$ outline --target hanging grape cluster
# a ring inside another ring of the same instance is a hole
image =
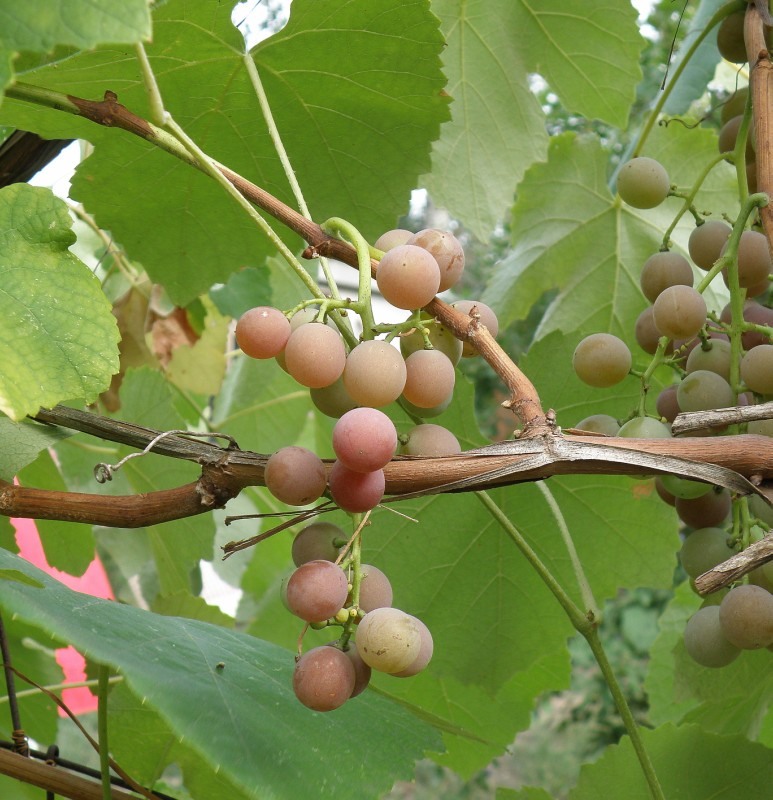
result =
[[[400,677],[414,676],[426,667],[433,653],[433,639],[427,626],[419,619],[392,606],[392,586],[379,568],[361,562],[362,517],[381,503],[385,489],[384,468],[399,450],[411,456],[442,456],[462,451],[454,434],[439,425],[421,421],[441,414],[452,401],[459,358],[478,355],[474,347],[462,342],[423,309],[438,293],[454,287],[464,272],[464,254],[460,242],[448,231],[429,229],[414,234],[400,229],[384,233],[369,251],[381,255],[375,277],[380,294],[395,308],[411,312],[405,322],[391,325],[374,322],[368,289],[362,290],[363,274],[370,284],[370,261],[360,263],[361,283],[358,300],[326,298],[308,301],[286,312],[270,307],[251,308],[236,322],[236,341],[244,353],[256,359],[272,359],[310,393],[311,400],[322,413],[337,420],[332,431],[332,448],[337,458],[329,469],[316,454],[300,446],[283,447],[268,458],[264,475],[266,488],[280,501],[291,506],[306,506],[326,496],[352,517],[356,533],[349,538],[339,526],[318,521],[302,529],[293,542],[292,554],[296,569],[282,585],[282,600],[290,612],[314,628],[340,628],[339,638],[299,655],[293,678],[294,693],[303,704],[317,711],[334,710],[366,688],[373,669]],[[496,336],[498,327],[494,313],[479,301],[456,302],[457,310],[474,318]],[[401,438],[389,416],[380,409],[398,401],[418,423]],[[360,313],[363,331],[359,340],[337,314],[341,311]]]

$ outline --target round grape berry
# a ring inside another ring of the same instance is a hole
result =
[[[324,493],[326,486],[326,478],[324,465],[317,455],[304,448],[290,445],[275,452],[267,461],[264,473],[265,485],[274,497],[289,505],[300,506],[316,501]]]
[[[237,343],[245,354],[255,359],[266,359],[274,357],[283,351],[291,333],[290,323],[281,311],[275,308],[262,306],[250,309],[241,316],[236,325],[235,334]]]
[[[291,612],[307,622],[321,622],[334,616],[344,605],[349,589],[346,575],[340,566],[325,560],[314,560],[305,563],[298,567],[289,578],[286,588],[287,605]]]
[[[376,273],[376,282],[383,297],[392,305],[400,309],[411,310],[421,308],[429,303],[439,291],[441,275],[437,262],[431,253],[421,247],[406,244],[398,246],[388,251],[380,261]]]
[[[706,321],[707,307],[702,295],[690,286],[674,285],[663,290],[657,297],[653,305],[653,317],[655,325],[661,334],[673,339],[682,339],[691,338],[696,335]]]
[[[383,470],[364,473],[351,470],[339,461],[335,461],[328,477],[328,485],[331,497],[341,509],[350,513],[363,513],[376,507],[383,497],[385,488],[385,478]]]
[[[620,196],[627,204],[640,209],[648,209],[659,205],[668,195],[670,188],[670,182],[668,174],[663,166],[654,159],[646,157],[637,157],[625,163],[619,171],[617,181],[617,190]]]
[[[573,365],[575,373],[585,383],[595,387],[604,388],[617,384],[627,376],[631,367],[632,359],[630,351],[625,343],[614,335],[605,333],[590,334],[578,344],[573,354]]]
[[[420,628],[415,618],[398,609],[389,607],[375,609],[364,616],[358,627],[355,638],[356,646],[363,660],[374,669],[382,672],[395,673],[406,669],[414,662],[420,652],[422,639]]]
[[[316,711],[326,712],[340,707],[352,696],[355,689],[356,677],[355,667],[351,659],[345,653],[333,646],[323,645],[308,651],[297,661],[293,676],[293,689],[296,696],[302,704]]]
[[[341,417],[333,428],[332,439],[333,448],[340,462],[349,469],[356,472],[367,473],[382,469],[393,458],[397,445],[397,433],[393,423],[383,412],[370,408],[358,408],[348,412]]]
[[[406,243],[418,246],[426,250],[436,259],[440,272],[440,282],[438,291],[442,292],[454,286],[461,278],[465,264],[465,258],[463,249],[457,238],[450,232],[432,228],[422,230],[415,234]]]
[[[380,407],[395,401],[401,394],[405,386],[407,373],[404,360],[398,350],[388,342],[381,340],[363,341],[352,350],[346,360],[343,376],[344,385],[351,398],[360,405],[372,407]]]

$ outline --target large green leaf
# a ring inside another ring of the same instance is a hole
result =
[[[309,776],[313,776],[316,797],[372,798],[412,772],[412,763],[427,749],[438,749],[441,745],[438,735],[398,706],[369,693],[330,715],[312,713],[296,701],[290,688],[293,659],[290,652],[248,636],[193,620],[166,617],[72,592],[12,554],[0,553],[0,568],[20,569],[46,585],[39,590],[13,582],[0,582],[0,603],[5,611],[44,631],[73,643],[90,658],[120,670],[131,690],[162,717],[167,725],[211,767],[230,779],[247,797],[297,798],[308,791]]]
[[[540,325],[537,337],[557,329],[585,334],[605,330],[631,341],[634,321],[646,303],[639,286],[639,274],[644,261],[660,248],[664,232],[678,211],[681,201],[670,199],[654,210],[640,211],[626,206],[607,189],[608,156],[594,140],[565,135],[552,139],[548,164],[534,165],[522,183],[513,213],[513,252],[497,266],[483,299],[501,315],[501,326],[525,316],[532,305],[546,290],[558,288],[559,292]],[[686,188],[717,151],[714,132],[689,130],[678,124],[654,132],[647,154],[660,158],[668,169],[672,182]],[[737,207],[732,169],[721,163],[710,175],[695,202],[702,211],[730,212]],[[678,250],[683,251],[694,222],[688,213],[672,236]],[[714,305],[712,293],[707,294],[709,302]]]
[[[0,374],[0,411],[16,420],[62,401],[75,398],[91,401],[109,385],[112,374],[118,370],[117,325],[96,278],[68,249],[75,239],[71,229],[71,220],[65,204],[48,190],[17,184],[0,190],[0,334],[4,343],[3,368]]]
[[[761,800],[769,796],[773,778],[773,751],[738,736],[720,736],[708,733],[693,725],[678,727],[667,725],[653,730],[641,730],[643,743],[652,761],[665,796],[669,798],[688,798],[692,800],[735,800],[742,798]],[[610,787],[614,787],[615,796],[631,800],[649,800],[651,795],[630,741],[626,736],[620,744],[609,748],[597,763],[583,767],[578,785],[569,795],[572,800],[593,800],[610,796]]]
[[[0,5],[0,91],[9,84],[13,75],[12,62],[19,51],[49,52],[55,45],[67,45],[80,48],[89,48],[101,43],[113,42],[130,43],[149,38],[151,30],[150,9],[146,0],[127,0],[118,4],[112,0],[33,0],[26,2],[4,0]]]
[[[429,147],[448,115],[439,55],[444,42],[427,0],[341,0],[335,4],[295,0],[287,27],[252,51],[276,121],[312,213],[319,220],[335,215],[350,218],[371,238],[390,226],[407,209],[409,192],[429,165]],[[82,201],[155,280],[164,284],[174,300],[182,305],[244,265],[257,265],[270,249],[266,238],[228,196],[208,178],[136,137],[91,125],[82,120],[7,101],[5,118],[15,125],[50,135],[83,136],[96,144],[96,152],[80,166],[73,184],[73,196]],[[171,0],[155,9],[153,42],[147,50],[168,109],[207,153],[294,205],[245,66],[243,40],[230,21],[230,4],[197,0]],[[106,48],[71,56],[23,75],[24,81],[95,99],[109,89],[118,93],[120,101],[140,115],[149,109],[135,58],[121,49]]]
[[[11,480],[21,468],[34,461],[40,451],[51,446],[69,435],[66,430],[45,425],[29,420],[14,422],[7,417],[0,414],[0,437],[2,444],[0,451],[0,479]]]
[[[424,180],[436,203],[446,207],[478,237],[485,239],[510,204],[516,186],[531,163],[545,159],[547,140],[543,114],[529,87],[529,74],[540,73],[572,111],[624,126],[641,75],[637,56],[644,45],[636,27],[636,14],[626,0],[607,0],[589,5],[579,0],[533,3],[508,0],[433,0],[433,10],[440,16],[448,44],[443,63],[449,79],[448,92],[453,96],[452,121],[441,128],[441,137],[433,149],[433,171]]]

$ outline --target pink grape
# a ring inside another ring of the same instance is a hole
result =
[[[281,311],[275,308],[262,306],[250,309],[241,316],[236,325],[235,334],[237,343],[245,354],[255,359],[265,359],[274,357],[283,351],[291,333],[290,323]]]
[[[301,447],[291,446],[280,449],[269,458],[266,464],[264,475],[265,485],[276,498],[289,505],[299,506],[308,504],[318,499],[324,493],[326,486],[326,478],[324,464],[313,452]]]
[[[436,260],[428,251],[415,245],[402,245],[389,250],[381,260],[376,271],[376,281],[383,297],[392,305],[400,309],[411,310],[421,308],[429,303],[437,293],[440,285],[440,269]]]
[[[400,671],[392,674],[396,677],[412,677],[425,669],[432,657],[434,648],[433,638],[429,629],[422,621],[415,617],[412,617],[420,630],[421,642],[418,654],[408,667]]]
[[[288,580],[286,590],[287,604],[292,613],[308,622],[321,622],[335,615],[344,605],[349,589],[346,575],[340,566],[325,560],[313,560],[303,564],[294,571]]]
[[[465,315],[469,316],[471,311],[475,309],[480,318],[480,323],[486,327],[491,335],[494,339],[498,335],[499,325],[497,317],[493,310],[485,304],[475,300],[461,300],[452,304],[455,309]],[[464,341],[462,353],[463,357],[472,357],[479,354],[477,350],[470,342]]]
[[[361,568],[363,577],[360,586],[359,608],[366,613],[372,611],[377,608],[390,607],[393,599],[393,592],[391,584],[386,575],[380,569],[368,564],[362,564]]]
[[[344,386],[353,400],[362,406],[377,407],[386,405],[396,400],[404,389],[406,378],[405,362],[397,349],[384,340],[369,340],[361,343],[352,350],[346,360],[343,376]]]
[[[323,324],[317,323],[302,324],[290,335],[284,353],[286,368],[290,375],[301,384],[310,388],[321,388],[331,385],[342,375],[346,362],[346,353],[342,339],[338,332]]]
[[[344,541],[348,538],[340,527],[334,524],[325,522],[315,522],[303,528],[294,538],[291,551],[293,562],[297,567],[310,561],[319,560],[335,561],[339,554],[341,548],[334,543],[338,541]]]
[[[403,391],[403,397],[414,405],[423,408],[432,408],[441,404],[453,393],[455,382],[455,373],[454,366],[444,354],[436,350],[418,350],[410,355],[405,361],[406,367],[406,382]]]
[[[432,228],[419,231],[408,240],[407,244],[416,245],[426,250],[436,259],[440,272],[440,282],[438,291],[442,292],[454,286],[461,278],[465,264],[465,258],[463,249],[457,238],[449,232]]]
[[[336,461],[331,469],[328,478],[329,491],[333,499],[341,509],[350,513],[363,513],[376,507],[383,497],[385,488],[385,478],[383,470],[365,473],[350,470],[339,461]]]
[[[341,707],[353,694],[356,682],[356,673],[354,663],[343,651],[331,646],[324,645],[308,651],[297,662],[293,676],[293,689],[296,696],[302,704],[316,711],[326,712]]]
[[[352,471],[364,473],[371,472],[382,469],[393,458],[397,445],[397,434],[393,423],[383,412],[370,408],[358,408],[348,412],[341,417],[333,428],[332,440],[333,448],[340,462]]]

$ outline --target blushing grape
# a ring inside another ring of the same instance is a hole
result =
[[[729,493],[723,489],[719,491],[715,489],[697,498],[691,499],[677,498],[675,502],[675,508],[680,519],[687,525],[696,529],[719,526],[724,522],[730,513],[731,505],[731,499]]]
[[[749,288],[767,282],[770,273],[772,268],[769,248],[766,236],[758,231],[747,230],[742,233],[739,241],[737,257],[738,263],[738,275],[739,285],[743,288]],[[726,267],[723,271],[723,277],[726,285],[729,285]],[[723,256],[727,245],[722,248]]]
[[[442,426],[428,423],[424,423],[413,427],[408,431],[406,443],[402,446],[402,450],[406,455],[423,456],[433,456],[452,455],[461,452],[461,446],[454,434]]]
[[[283,351],[291,333],[290,323],[280,310],[272,307],[261,306],[250,309],[241,316],[236,325],[235,334],[237,343],[244,353],[256,359],[265,359],[274,357]]]
[[[437,293],[440,285],[440,269],[436,260],[428,251],[415,245],[399,245],[388,251],[380,261],[376,273],[376,282],[383,297],[393,306],[407,310],[418,309],[428,304]]]
[[[479,314],[481,324],[485,326],[494,339],[498,335],[499,325],[497,317],[493,310],[487,305],[475,300],[461,300],[452,304],[455,309],[463,314],[468,315],[475,309],[475,313]],[[464,341],[463,346],[462,355],[469,358],[479,354],[477,350],[471,343]]]
[[[645,296],[650,302],[654,302],[661,292],[670,286],[679,285],[693,286],[693,273],[689,263],[681,254],[671,251],[662,251],[650,256],[644,264],[640,276],[640,285]]]
[[[698,267],[704,270],[709,270],[718,259],[722,249],[733,230],[726,222],[719,220],[709,220],[698,226],[691,232],[688,243],[688,250],[691,258]]]
[[[455,379],[455,372],[453,364],[444,354],[436,350],[419,350],[412,354],[405,360],[406,370],[406,380],[403,392],[403,397],[414,405],[423,408],[432,408],[441,404],[453,394]]]
[[[292,613],[308,622],[321,622],[335,615],[344,605],[348,592],[348,584],[346,575],[340,566],[326,560],[313,560],[300,565],[291,575],[286,587],[287,603]]]
[[[394,673],[404,670],[412,664],[420,652],[422,639],[420,629],[415,618],[396,608],[379,608],[366,614],[361,621],[356,632],[355,641],[359,653],[365,663],[378,671]]]
[[[326,522],[315,522],[303,528],[294,538],[291,552],[293,561],[296,567],[308,562],[318,560],[335,561],[340,551],[340,546],[336,542],[344,541],[348,538],[340,527],[334,524]]]
[[[264,474],[265,485],[276,498],[289,505],[298,506],[305,505],[318,499],[325,492],[326,478],[324,464],[314,453],[302,447],[290,446],[276,451],[267,461]]]
[[[688,621],[683,634],[685,647],[688,654],[696,663],[706,667],[717,668],[726,666],[738,657],[740,650],[728,640],[721,628],[719,617],[719,606],[711,605],[698,610]]]
[[[447,356],[454,366],[461,360],[463,343],[453,335],[451,331],[430,318],[422,317],[422,322],[428,331],[429,341],[433,348]],[[399,339],[400,351],[405,359],[414,352],[425,349],[424,338],[420,332],[415,330],[408,334],[401,335]]]
[[[391,584],[386,575],[376,567],[368,564],[362,564],[361,568],[363,577],[360,585],[359,608],[366,613],[378,608],[391,607],[393,598],[393,592]]]
[[[591,386],[603,388],[617,384],[626,377],[631,367],[632,359],[630,351],[625,343],[617,337],[606,333],[590,334],[578,344],[574,352],[573,359],[574,371],[581,380]]]
[[[620,169],[617,180],[617,191],[624,202],[636,208],[647,209],[657,206],[666,198],[670,189],[670,183],[668,174],[663,166],[654,159],[646,157],[636,157],[625,163]]]
[[[655,325],[652,306],[647,306],[640,314],[635,324],[634,334],[637,342],[642,349],[647,353],[651,355],[657,351],[661,334]],[[673,348],[672,343],[669,343],[666,352],[671,352]]]
[[[721,602],[719,609],[720,624],[723,632],[730,642],[741,649],[757,649],[770,646],[773,642],[773,595],[763,588],[755,585],[742,585],[731,589]]]
[[[352,471],[364,473],[382,469],[393,458],[397,445],[397,434],[393,423],[385,414],[373,408],[358,408],[348,412],[341,417],[333,428],[332,439],[333,448],[340,462]]]
[[[286,368],[290,375],[301,384],[309,388],[320,388],[331,385],[342,375],[346,361],[346,354],[343,342],[338,332],[323,324],[317,323],[302,324],[290,335],[284,353]]]
[[[352,642],[344,652],[351,662],[355,671],[355,683],[350,698],[354,698],[363,692],[370,682],[372,670],[362,659],[353,643]],[[334,646],[333,644],[328,646]]]
[[[323,645],[308,651],[297,662],[293,675],[293,691],[302,704],[316,711],[326,712],[341,707],[353,694],[356,680],[355,667],[350,658],[336,647]]]
[[[461,278],[465,264],[465,258],[463,249],[457,238],[450,232],[432,228],[422,230],[415,234],[408,240],[407,244],[416,245],[426,250],[436,259],[440,272],[440,282],[438,291],[442,292],[454,286]]]
[[[404,389],[406,378],[405,362],[397,349],[387,342],[380,340],[369,340],[361,343],[352,350],[347,358],[343,374],[344,385],[350,396],[360,405],[372,407],[384,406],[398,398]]]
[[[396,677],[412,677],[425,669],[432,657],[434,646],[433,638],[429,629],[422,621],[414,617],[415,622],[419,626],[421,638],[421,644],[419,652],[414,660],[409,666],[402,670],[392,674]]]
[[[678,388],[676,384],[671,384],[663,389],[659,394],[656,400],[656,410],[658,414],[669,422],[673,422],[676,417],[681,410],[678,405],[677,392]]]
[[[333,499],[341,509],[350,513],[363,513],[376,507],[384,495],[385,485],[385,478],[383,470],[365,473],[356,472],[347,468],[340,461],[336,461],[331,469],[328,478],[329,491]]]
[[[671,434],[669,426],[651,417],[635,417],[622,425],[617,435],[624,438],[670,438]]]
[[[656,326],[660,333],[673,339],[694,337],[704,324],[706,320],[707,307],[702,295],[696,290],[689,286],[674,285],[665,289],[658,295],[653,305],[653,318]]]

